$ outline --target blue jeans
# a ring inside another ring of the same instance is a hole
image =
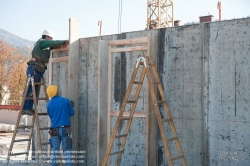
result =
[[[30,76],[34,76],[34,81],[36,82],[40,82],[41,78],[42,78],[44,73],[42,73],[38,72],[33,69],[34,64],[30,64],[29,66],[28,64],[28,67],[26,71],[27,79],[29,75]],[[29,110],[33,108],[33,102],[34,104],[33,100],[25,100],[23,110]],[[28,91],[26,96],[28,97],[32,97],[33,96],[32,93],[32,87],[31,84],[28,88]],[[38,86],[35,86],[36,90],[37,93],[37,90]],[[26,84],[25,87],[26,89]],[[23,94],[24,96],[24,91]],[[26,82],[27,84],[27,81]],[[25,89],[24,90],[25,92]]]
[[[50,141],[49,139],[51,146],[51,165],[54,166],[59,166],[60,162],[60,159],[58,153],[60,149],[60,144],[62,143],[63,154],[65,162],[66,162],[65,165],[68,166],[74,166],[74,164],[72,161],[72,139],[66,132],[66,128],[59,128],[58,131],[58,136],[51,136]]]

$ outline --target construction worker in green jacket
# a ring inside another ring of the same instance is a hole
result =
[[[49,61],[50,55],[50,50],[57,49],[55,48],[65,47],[69,44],[69,40],[53,40],[54,36],[54,33],[50,30],[44,30],[42,34],[42,38],[39,39],[34,45],[34,47],[32,51],[32,56],[31,60],[27,62],[28,66],[27,70],[26,71],[27,78],[33,75],[35,83],[36,82],[40,82],[41,78],[42,78],[44,73],[47,68],[47,66],[46,66]],[[33,100],[25,100],[25,101],[22,113],[23,115],[27,114],[28,115],[33,115],[34,113],[33,104]],[[29,86],[27,94],[27,97],[32,97],[32,88],[33,87]]]

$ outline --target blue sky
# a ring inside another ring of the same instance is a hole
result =
[[[119,0],[41,0],[0,0],[0,28],[20,37],[29,40],[35,41],[39,39],[44,29],[51,29],[55,34],[55,39],[61,40],[62,39],[68,39],[69,23],[69,18],[79,19],[80,23],[80,38],[98,36],[99,32],[98,21],[102,20],[103,23],[102,28],[102,35],[118,34],[118,28]],[[174,20],[181,20],[182,25],[189,22],[199,22],[199,17],[211,14],[214,16],[214,20],[218,19],[218,11],[217,6],[218,0],[174,0]],[[147,8],[147,0],[122,0],[122,9],[121,32],[125,32],[142,30],[146,28]],[[226,20],[250,16],[250,0],[221,0],[222,6],[222,20]]]

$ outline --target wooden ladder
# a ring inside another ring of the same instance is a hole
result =
[[[45,113],[38,113],[38,107],[37,109],[38,104],[38,100],[46,100],[48,103],[49,98],[46,92],[46,88],[45,79],[42,77],[40,82],[34,82],[34,78],[32,77],[28,77],[28,78],[23,96],[22,102],[16,123],[8,153],[7,160],[7,166],[8,166],[9,162],[11,156],[23,155],[24,154],[26,155],[25,159],[27,162],[28,158],[29,152],[33,134],[34,126],[35,123],[36,125],[37,139],[38,145],[38,151],[41,165],[43,165],[42,145],[49,145],[49,141],[43,142],[41,142],[41,133],[39,133],[43,130],[49,130],[49,127],[40,127],[39,118],[39,116],[46,116],[49,114]],[[35,113],[32,117],[32,125],[20,126],[20,121],[25,100],[33,100],[34,102],[34,107]],[[14,153],[12,152],[13,146],[15,142],[27,142],[27,150],[24,152]],[[20,129],[24,129],[26,128],[30,129],[30,134],[29,134],[27,139],[16,139],[17,130]],[[31,97],[26,97],[27,95],[28,90],[29,86],[32,86],[32,92],[33,96]],[[41,87],[42,85],[45,93],[45,97],[41,98],[39,96]],[[36,90],[35,86],[38,86],[37,91]]]
[[[124,98],[119,114],[108,145],[105,154],[102,164],[102,166],[106,166],[107,163],[110,156],[117,154],[116,165],[119,166],[121,161],[122,153],[124,150],[125,145],[130,128],[135,110],[138,99],[145,75],[146,75],[149,86],[150,93],[152,98],[160,132],[162,139],[167,159],[169,166],[173,166],[173,161],[176,160],[181,159],[182,165],[186,166],[186,162],[178,136],[175,127],[168,105],[167,101],[165,97],[164,92],[157,70],[152,61],[147,57],[139,57],[136,64],[135,64],[133,72],[126,92]],[[169,145],[168,145],[170,141],[174,141],[177,148],[178,156],[172,157],[170,151]],[[115,139],[123,138],[121,144],[120,149],[114,152],[111,152]],[[164,123],[170,124],[169,125],[173,136],[171,138],[167,138],[164,128]],[[124,133],[117,135],[117,132],[122,121],[127,121],[126,127]],[[123,116],[127,103],[132,103],[131,111],[128,117]],[[138,84],[135,94],[133,98],[135,100],[129,100],[130,95],[133,84]],[[166,112],[167,118],[162,118],[161,112],[159,108],[159,104],[163,104]],[[143,66],[139,81],[135,81],[136,76],[138,71],[139,65]],[[154,85],[157,85],[157,90],[158,88],[160,94],[161,100],[158,101]],[[154,79],[151,78],[151,72],[154,76]],[[149,66],[152,70],[152,72],[150,71]]]

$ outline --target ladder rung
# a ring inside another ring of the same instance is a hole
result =
[[[181,156],[173,157],[172,160],[176,160],[184,157],[184,155],[179,155]]]
[[[33,100],[33,97],[26,97],[25,100]]]
[[[30,141],[30,139],[20,139],[18,140],[14,140],[14,142],[21,142],[26,141]]]
[[[115,152],[110,153],[110,156],[116,154],[123,152],[123,149]]]
[[[21,135],[30,136],[31,133],[29,132],[16,132]]]
[[[34,85],[44,85],[44,83],[38,82],[34,82]]]
[[[134,100],[128,100],[127,103],[136,103],[138,101]]]
[[[45,127],[41,128],[38,129],[42,130],[49,130],[51,128],[49,127]]]
[[[38,113],[38,116],[45,116],[49,114],[46,113]]]
[[[166,140],[169,141],[170,141],[178,139],[178,137],[176,136],[173,137]]]
[[[168,122],[172,120],[172,118],[166,118],[161,120],[163,121],[161,122]]]
[[[142,84],[144,82],[140,81],[134,81],[133,84]]]
[[[40,144],[45,145],[49,145],[51,143],[49,142],[43,142]]]
[[[120,134],[122,135],[117,135],[116,138],[125,137],[129,134]]]
[[[26,100],[33,100],[33,97],[26,97]],[[35,98],[38,100],[47,100],[47,98]]]
[[[32,125],[29,125],[25,126],[18,126],[18,128],[32,128],[34,126]]]
[[[48,98],[44,97],[46,98],[37,98],[37,100],[48,100]]]
[[[154,81],[153,84],[160,84],[160,82],[156,81]]]
[[[143,62],[139,62],[139,65],[144,65],[144,63]]]
[[[133,118],[131,117],[125,117],[121,119],[121,121],[124,120],[131,120]]]
[[[10,156],[14,156],[19,155],[28,154],[28,152],[20,152],[18,153],[10,153]]]
[[[158,100],[158,103],[165,103],[167,101],[163,100]]]

